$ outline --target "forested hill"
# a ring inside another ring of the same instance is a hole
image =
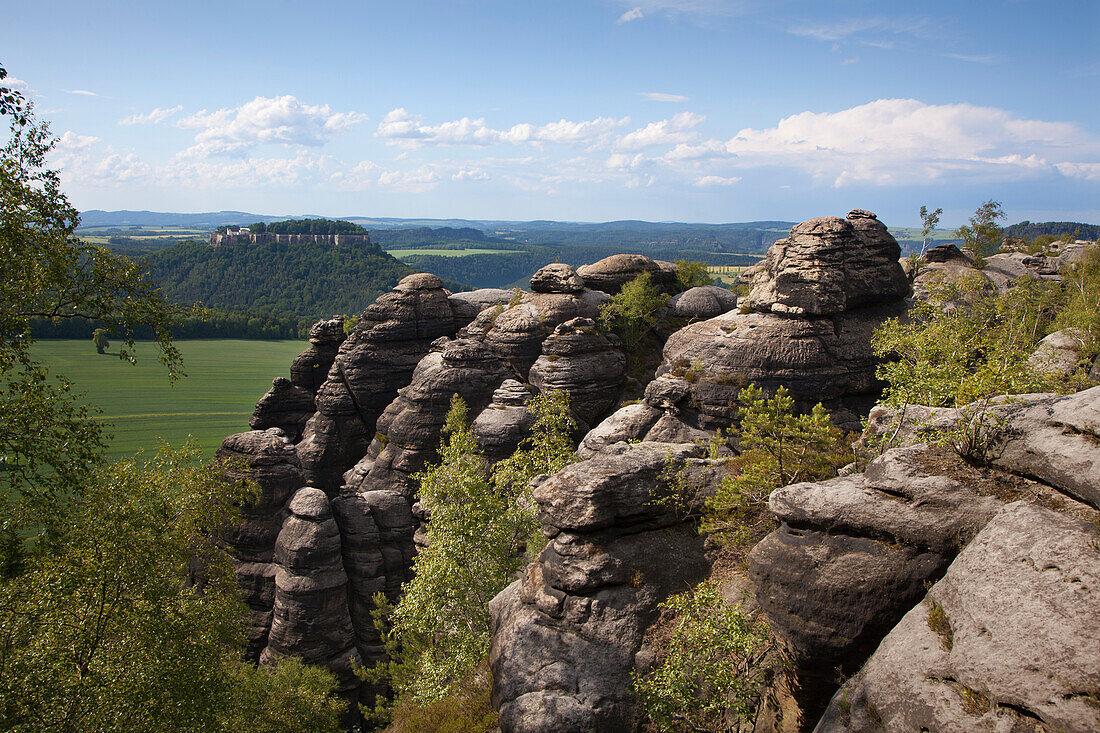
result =
[[[1040,236],[1046,235],[1060,237],[1067,234],[1072,235],[1077,239],[1095,241],[1100,238],[1100,225],[1096,225],[1077,222],[1046,222],[1036,223],[1025,221],[1004,228],[1005,237],[1019,238],[1029,242]]]
[[[160,284],[169,300],[185,304],[200,302],[212,308],[317,318],[337,313],[358,314],[380,294],[389,290],[404,276],[413,272],[412,268],[388,255],[375,245],[363,247],[336,247],[329,244],[311,243],[290,245],[273,243],[212,248],[208,243],[184,242],[146,255],[142,258],[149,266],[151,279]]]

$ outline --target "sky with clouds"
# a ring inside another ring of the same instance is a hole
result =
[[[942,207],[944,225],[956,226],[989,197],[1002,201],[1011,221],[1063,219],[1100,222],[1100,3],[1095,0],[985,0],[913,3],[884,0],[443,0],[315,2],[58,2],[10,6],[0,27],[0,62],[59,140],[52,157],[77,208],[203,211],[234,209],[269,214],[602,221],[622,219],[724,222],[774,219],[796,220],[866,207],[894,226],[919,225],[919,206]]]

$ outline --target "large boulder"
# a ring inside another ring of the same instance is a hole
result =
[[[577,272],[588,287],[613,295],[618,293],[624,285],[644,273],[648,273],[654,285],[664,292],[672,292],[676,282],[675,265],[658,261],[642,255],[632,254],[617,254],[578,268]]]
[[[885,639],[864,667],[834,697],[815,731],[929,730],[946,732],[1044,730],[1077,733],[1100,730],[1100,555],[1096,549],[1099,536],[1096,525],[1023,502],[1007,505],[961,553],[923,601],[912,608]]]
[[[708,319],[737,308],[738,298],[734,293],[723,287],[709,285],[693,287],[672,297],[668,304],[669,312],[673,317],[697,320]]]
[[[470,291],[466,291],[452,294],[448,298],[454,313],[456,327],[461,328],[469,324],[484,310],[506,305],[515,295],[515,291],[495,288],[486,288]]]
[[[528,410],[527,405],[534,395],[529,389],[515,379],[506,379],[493,394],[492,401],[476,418],[471,425],[471,429],[485,455],[494,460],[506,458],[514,452],[523,439],[527,437],[536,417]]]
[[[624,380],[626,360],[624,354],[597,331],[595,322],[589,318],[575,318],[557,326],[552,334],[543,342],[541,355],[530,369],[529,380],[539,391],[557,390],[568,394],[571,409],[583,430],[595,424],[617,404]]]
[[[315,411],[314,396],[307,390],[292,384],[291,380],[281,377],[273,379],[272,387],[257,403],[248,424],[254,430],[266,430],[270,428],[278,428],[284,431],[291,441],[295,442],[299,439],[306,424]]]
[[[562,263],[553,263],[540,268],[530,279],[531,291],[543,293],[574,293],[582,291],[585,286],[585,281],[580,277],[572,266]]]
[[[375,431],[375,422],[385,408],[395,397],[399,388],[407,384],[415,367],[435,339],[453,334],[456,329],[453,308],[439,278],[426,272],[405,277],[390,293],[383,295],[365,309],[353,332],[341,345],[328,377],[316,395],[317,411],[306,425],[298,450],[302,465],[311,484],[334,494],[342,483],[341,475],[365,454]]]
[[[537,485],[534,491],[544,529],[551,541],[522,576],[489,604],[494,626],[489,662],[493,673],[493,701],[499,712],[502,732],[629,731],[635,718],[631,673],[636,668],[645,632],[663,599],[700,581],[710,569],[702,542],[681,507],[702,500],[718,481],[720,468],[698,457],[698,447],[651,443],[635,445],[620,444],[616,450],[568,467]],[[683,506],[670,500],[671,485],[691,486],[694,492]]]

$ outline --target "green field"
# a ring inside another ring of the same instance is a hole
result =
[[[399,259],[405,257],[416,255],[436,255],[446,257],[458,257],[481,254],[511,254],[520,253],[520,250],[504,250],[479,248],[457,249],[398,249],[384,250],[391,256]]]
[[[190,434],[197,440],[205,456],[211,457],[226,435],[248,430],[248,419],[257,400],[270,388],[273,377],[289,376],[289,365],[297,354],[309,345],[304,341],[256,341],[252,340],[177,340],[184,357],[184,369],[188,376],[170,385],[165,370],[158,360],[156,348],[150,343],[138,343],[138,363],[133,366],[117,358],[117,345],[112,343],[108,354],[98,355],[89,340],[44,340],[34,344],[34,355],[53,371],[67,375],[86,396],[86,401],[102,410],[100,418],[113,425],[107,429],[114,436],[107,451],[111,458],[125,458],[138,451],[155,449],[160,438],[178,448]]]

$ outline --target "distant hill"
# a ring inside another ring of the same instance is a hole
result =
[[[1025,221],[1004,228],[1004,236],[1028,240],[1032,240],[1039,236],[1046,235],[1057,237],[1067,234],[1074,235],[1080,239],[1095,241],[1100,238],[1100,225],[1096,225],[1077,222],[1051,222],[1033,223],[1029,221]]]

